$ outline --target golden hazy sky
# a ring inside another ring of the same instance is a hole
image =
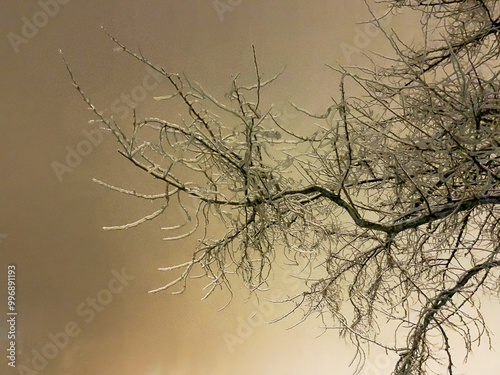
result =
[[[352,49],[384,51],[385,45],[381,35],[369,35],[361,23],[369,17],[362,1],[236,0],[120,0],[3,0],[0,4],[1,33],[0,108],[2,119],[0,130],[0,218],[1,304],[6,312],[7,264],[15,264],[17,285],[16,370],[7,366],[4,355],[8,346],[5,318],[1,326],[1,374],[87,374],[156,375],[349,374],[355,370],[347,367],[355,350],[331,332],[321,335],[320,322],[312,320],[292,330],[284,329],[300,319],[299,315],[272,325],[261,323],[279,316],[282,307],[246,302],[248,293],[235,282],[235,300],[224,311],[217,311],[228,299],[222,292],[201,303],[201,282],[193,282],[184,295],[172,296],[168,292],[152,295],[146,293],[171,281],[173,275],[156,270],[188,259],[197,239],[164,243],[159,221],[129,231],[105,232],[101,227],[133,221],[156,208],[152,204],[137,201],[112,192],[92,182],[93,177],[127,188],[139,188],[151,194],[158,185],[149,184],[116,153],[117,146],[111,136],[94,133],[88,121],[93,118],[71,83],[58,50],[62,50],[85,92],[104,113],[130,122],[126,95],[132,97],[139,116],[176,116],[168,108],[159,106],[151,97],[170,93],[165,82],[157,82],[141,65],[123,53],[113,51],[115,46],[101,30],[101,25],[131,48],[172,72],[184,72],[217,96],[229,91],[231,76],[239,72],[251,78],[253,73],[252,44],[256,47],[262,73],[269,78],[286,66],[285,74],[265,93],[267,102],[281,105],[290,100],[319,113],[329,105],[331,95],[337,95],[338,77],[324,65],[357,64],[364,60]],[[367,361],[371,374],[388,374],[394,360],[374,350]],[[173,207],[166,220],[175,223],[181,213]],[[475,363],[487,362],[495,354],[486,352]],[[401,27],[405,23],[393,17],[390,27]],[[277,279],[278,295],[280,288],[292,286]],[[53,169],[62,164],[69,168],[62,172]]]

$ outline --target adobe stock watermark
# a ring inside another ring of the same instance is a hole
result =
[[[252,303],[256,309],[245,318],[240,316],[236,319],[238,326],[234,332],[224,332],[222,338],[224,341],[228,350],[232,355],[235,351],[235,347],[244,343],[244,341],[252,336],[256,329],[263,326],[267,321],[277,318],[274,316],[275,308],[275,303],[262,299],[260,303],[259,303],[252,299]],[[296,292],[302,284],[299,280],[284,273],[282,281],[289,286],[287,290],[289,292]],[[285,292],[276,290],[271,294],[270,299],[274,301],[282,300],[286,298]]]
[[[362,55],[364,50],[372,43],[372,41],[383,33],[381,29],[372,21],[354,27],[354,35],[352,40],[352,44],[344,42],[340,42],[339,46],[345,59],[347,64],[351,64],[353,54]],[[386,27],[391,23],[393,16],[391,12],[375,15],[381,27]]]
[[[92,153],[92,151],[102,143],[105,130],[98,127],[88,130],[82,130],[83,139],[74,146],[66,145],[66,156],[63,162],[56,161],[52,162],[51,166],[59,182],[63,182],[63,178],[66,173],[70,173],[81,164],[84,158]],[[141,102],[145,101],[150,91],[154,90],[165,80],[165,76],[155,71],[147,65],[146,70],[147,74],[143,79],[141,85],[137,85],[127,93],[123,93],[115,100],[111,104],[110,108],[112,113],[122,120],[129,118],[132,114],[134,108]],[[103,113],[109,112],[104,110]]]
[[[49,332],[45,340],[43,347],[31,350],[31,359],[27,365],[21,365],[17,366],[17,370],[20,375],[37,375],[44,371],[50,362],[57,358],[66,347],[83,331],[82,324],[75,321],[70,321],[65,324],[63,329],[55,333]],[[89,297],[83,302],[76,306],[76,313],[86,324],[90,324],[96,317],[108,305],[113,301],[114,295],[121,293],[131,280],[135,280],[135,276],[127,275],[124,267],[120,272],[114,270],[110,271],[113,276],[109,281],[106,287],[98,291],[94,297]]]
[[[221,22],[224,21],[224,14],[228,12],[231,12],[244,1],[242,0],[216,0],[212,3],[218,17]]]
[[[292,130],[295,123],[295,126],[299,119],[299,111],[289,104],[282,107],[276,107],[276,113],[272,113],[274,117],[281,127]]]
[[[50,19],[55,17],[60,12],[60,6],[68,4],[71,0],[39,0],[37,3],[41,10],[36,11],[30,18],[24,16],[21,18],[22,26],[19,34],[12,32],[7,33],[7,37],[16,54],[20,51],[20,46],[27,43],[36,36],[37,36],[41,29],[47,25]]]
[[[4,239],[8,238],[9,235],[6,233],[0,233],[0,244],[2,243]]]
[[[369,357],[365,362],[363,367],[358,374],[361,375],[384,375],[389,373],[391,363],[387,355],[382,354],[378,354],[375,358],[371,359]]]

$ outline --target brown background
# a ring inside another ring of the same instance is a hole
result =
[[[109,192],[91,181],[93,177],[128,188],[139,188],[146,193],[154,193],[155,184],[135,184],[137,173],[116,154],[117,145],[109,136],[59,181],[53,169],[53,162],[64,163],[68,146],[74,149],[84,138],[83,132],[92,116],[72,86],[58,52],[61,48],[85,91],[100,109],[108,109],[114,101],[141,84],[146,73],[143,67],[125,54],[113,51],[114,45],[100,29],[101,24],[123,42],[171,72],[184,72],[219,97],[229,90],[231,75],[241,71],[248,79],[253,72],[251,45],[256,45],[263,74],[269,77],[287,65],[286,74],[267,92],[269,102],[284,104],[288,99],[317,112],[324,110],[337,90],[338,78],[324,66],[362,62],[358,54],[348,61],[340,46],[340,42],[356,45],[359,22],[368,18],[362,1],[243,0],[220,19],[211,0],[69,1],[16,52],[8,39],[9,31],[20,35],[24,22],[42,9],[36,1],[4,0],[0,3],[1,32],[0,129],[0,234],[1,285],[6,285],[6,264],[17,264],[17,365],[29,365],[36,351],[41,352],[48,342],[48,334],[61,332],[68,322],[76,322],[81,331],[40,373],[47,374],[121,374],[126,375],[195,374],[350,374],[355,369],[346,367],[355,352],[331,331],[318,338],[321,322],[312,320],[292,330],[284,329],[298,320],[298,316],[273,325],[258,324],[231,353],[223,338],[225,333],[236,334],[242,323],[257,310],[244,290],[236,287],[236,298],[226,310],[216,312],[228,299],[223,292],[202,303],[201,283],[194,282],[184,295],[174,297],[168,293],[148,295],[147,291],[168,283],[173,275],[155,270],[188,258],[196,239],[174,243],[162,241],[160,226],[175,223],[180,211],[172,208],[167,219],[125,232],[104,232],[101,227],[129,222],[155,210],[156,206]],[[87,324],[76,307],[106,288],[114,270],[124,269],[136,278]],[[136,105],[139,117],[153,114],[169,116],[173,115],[150,97],[169,93],[165,83]],[[391,365],[374,349],[369,358],[370,374],[389,374]],[[482,373],[497,373],[485,366],[496,354],[483,350],[466,367],[480,369]],[[364,51],[385,49],[382,36],[374,36],[364,45],[357,45]],[[7,347],[5,321],[2,317],[0,340],[3,354]],[[2,354],[0,373],[19,373],[6,365]],[[5,287],[0,291],[2,311],[6,311]],[[409,27],[396,18],[390,27]],[[277,317],[277,310],[267,320]]]

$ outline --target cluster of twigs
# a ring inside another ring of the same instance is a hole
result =
[[[266,287],[278,250],[283,252],[298,276],[304,280],[305,290],[282,301],[292,303],[291,313],[301,309],[304,319],[319,312],[327,329],[335,328],[355,343],[362,362],[365,344],[375,344],[400,355],[393,374],[425,374],[444,354],[448,374],[454,373],[450,345],[455,331],[463,338],[467,351],[488,332],[478,306],[479,293],[498,293],[497,273],[500,245],[500,87],[498,59],[500,48],[500,19],[495,1],[479,0],[433,1],[396,0],[383,2],[390,7],[406,7],[420,12],[424,43],[418,48],[409,47],[395,35],[386,34],[396,53],[390,68],[332,68],[342,77],[337,97],[323,115],[296,108],[314,120],[314,130],[295,130],[284,124],[271,108],[263,108],[263,88],[277,78],[263,79],[254,49],[255,85],[244,87],[234,78],[226,101],[219,100],[183,76],[167,72],[111,37],[122,50],[165,77],[171,86],[172,95],[158,99],[182,101],[189,115],[177,124],[157,118],[134,119],[130,135],[123,127],[99,113],[68,71],[82,97],[119,142],[121,154],[135,166],[165,185],[165,191],[150,196],[98,182],[112,189],[135,197],[162,202],[157,211],[135,222],[106,229],[126,229],[163,215],[174,198],[195,226],[167,240],[183,239],[207,224],[215,215],[228,231],[215,241],[205,231],[189,261],[165,270],[182,269],[181,276],[152,293],[181,284],[181,293],[195,268],[201,269],[209,281],[207,297],[219,286],[230,288],[229,274],[237,273],[254,292]],[[379,323],[395,323],[394,341],[388,343],[379,338]],[[144,140],[141,135],[147,129],[155,131],[155,139]],[[198,202],[188,210],[186,200]],[[195,178],[186,181],[186,170]],[[304,276],[304,260],[310,267]],[[179,225],[165,230],[179,230]]]

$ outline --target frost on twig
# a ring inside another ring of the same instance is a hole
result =
[[[151,293],[174,289],[181,294],[194,274],[207,278],[206,297],[221,288],[231,291],[230,279],[237,274],[255,294],[270,287],[274,265],[287,266],[303,284],[305,289],[278,302],[292,306],[283,318],[301,312],[299,323],[311,316],[320,316],[324,330],[336,330],[356,345],[358,365],[362,365],[366,347],[373,344],[399,355],[394,374],[425,374],[443,362],[448,375],[454,374],[451,347],[461,336],[469,353],[475,341],[489,333],[478,306],[478,297],[483,293],[497,294],[500,232],[500,89],[498,57],[500,53],[500,12],[493,0],[432,2],[387,0],[388,12],[403,6],[421,14],[422,36],[420,47],[410,46],[393,33],[382,32],[395,51],[388,67],[364,68],[330,67],[342,77],[340,86],[332,95],[332,104],[319,114],[294,106],[311,124],[298,130],[283,120],[266,101],[266,85],[276,81],[278,75],[267,79],[253,47],[254,84],[242,86],[238,74],[228,84],[229,94],[221,99],[184,76],[167,72],[111,37],[120,49],[165,77],[171,91],[155,99],[180,102],[185,109],[178,122],[156,118],[133,119],[131,128],[104,118],[81,89],[68,66],[75,87],[98,118],[118,141],[120,154],[149,179],[160,181],[165,189],[150,195],[96,181],[110,190],[159,203],[155,211],[131,223],[106,228],[127,229],[168,215],[173,204],[184,214],[183,222],[164,227],[167,242],[198,235],[198,245],[181,265],[160,268],[180,275]],[[380,334],[382,324],[395,329],[392,339]],[[216,238],[211,229],[214,222],[226,229],[223,235]],[[380,27],[382,19],[374,17],[373,24]]]

